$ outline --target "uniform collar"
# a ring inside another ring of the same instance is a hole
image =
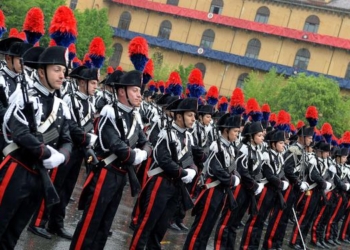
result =
[[[174,128],[181,133],[184,133],[186,130],[186,128],[182,128],[178,126],[175,122],[173,122],[172,127]]]
[[[119,102],[118,103],[118,107],[122,109],[124,111],[128,113],[132,112],[133,108],[125,105]]]
[[[226,146],[229,147],[231,143],[226,139],[225,138],[221,136],[221,138],[220,138],[222,143]]]
[[[46,96],[49,96],[50,94],[53,95],[55,91],[52,92],[52,93],[44,86],[38,81],[35,81],[34,86],[36,89]]]
[[[18,74],[14,72],[7,67],[7,64],[3,69],[3,71],[7,74],[12,78],[15,78]]]
[[[76,94],[77,96],[84,100],[86,100],[90,97],[89,96],[79,91],[77,91]]]

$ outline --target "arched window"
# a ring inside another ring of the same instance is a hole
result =
[[[310,58],[310,51],[304,48],[299,50],[298,51],[296,55],[293,67],[300,69],[306,70],[307,69]]]
[[[161,24],[159,29],[158,36],[158,37],[166,39],[169,39],[172,27],[172,25],[170,21],[166,20],[164,20]]]
[[[258,58],[261,46],[261,44],[259,40],[257,39],[251,39],[248,43],[245,55],[247,57],[256,59],[257,58]]]
[[[195,68],[198,68],[202,73],[202,77],[204,78],[206,71],[206,66],[202,63],[197,63],[196,65],[195,63]]]
[[[159,52],[154,52],[152,56],[152,59],[154,64],[154,68],[156,69],[160,69],[162,65],[163,61],[163,56],[162,52],[157,51]]]
[[[245,80],[248,76],[248,73],[242,73],[238,78],[237,80],[236,87],[243,89]]]
[[[129,12],[125,11],[124,11],[120,17],[119,21],[118,26],[119,29],[128,30],[129,30],[129,28],[131,20],[131,14]]]
[[[111,66],[114,68],[118,66],[119,66],[121,57],[122,56],[123,48],[121,44],[119,43],[115,43],[113,46],[114,50],[113,55],[110,57],[109,64]]]
[[[220,14],[222,13],[223,5],[223,0],[212,0],[211,6],[209,12],[212,13],[216,14]]]
[[[78,2],[78,0],[71,0],[70,3],[70,9],[75,10]]]
[[[205,48],[212,48],[213,43],[215,38],[215,34],[213,30],[209,29],[208,29],[206,30],[205,30],[202,36],[201,43],[200,42],[200,47]]]
[[[255,22],[266,23],[268,23],[269,15],[270,17],[270,12],[268,8],[264,6],[262,7],[260,7],[257,11],[255,18]]]
[[[305,22],[303,30],[306,31],[310,32],[317,33],[320,22],[319,18],[317,17],[318,16],[312,15],[308,17]]]
[[[349,63],[346,71],[345,78],[346,79],[350,80],[350,63]]]
[[[179,0],[167,0],[167,4],[170,5],[178,6],[178,4]]]

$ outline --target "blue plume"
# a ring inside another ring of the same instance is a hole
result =
[[[147,62],[149,60],[145,55],[141,54],[134,54],[130,56],[130,60],[131,60],[133,64],[135,69],[139,71],[143,72]]]
[[[189,90],[190,94],[189,92],[189,97],[199,98],[199,97],[205,93],[205,89],[204,87],[197,84],[188,84],[187,86]]]
[[[332,146],[338,146],[338,142],[336,140],[332,140],[331,143]]]
[[[32,44],[33,45],[37,42],[39,41],[42,36],[42,34],[38,32],[31,32],[27,30],[23,31],[25,32],[28,43]],[[1,34],[0,36],[1,38]]]
[[[231,112],[229,112],[233,115],[241,115],[245,110],[245,108],[240,106],[236,106],[238,107],[231,107]]]
[[[0,39],[2,36],[7,30],[5,27],[0,27]]]
[[[70,33],[62,33],[58,31],[55,32],[50,35],[50,36],[56,43],[59,46],[63,46],[67,48],[68,48],[70,44],[75,42],[76,41],[76,37]]]
[[[325,140],[328,144],[331,144],[332,140],[332,135],[325,134],[324,136],[323,134],[323,136]]]
[[[280,124],[275,127],[279,130],[281,130],[289,133],[290,131],[290,125],[288,124]]]
[[[165,91],[164,86],[160,86],[159,88],[161,93],[164,93],[164,89]]]
[[[149,87],[149,91],[154,92],[158,92],[158,88],[157,90],[156,86],[152,85],[150,86]]]
[[[224,103],[218,107],[219,112],[226,112],[228,107],[228,103]]]
[[[89,56],[92,62],[92,64],[95,68],[99,68],[100,69],[103,65],[105,58],[105,57],[97,55],[89,54]]]
[[[262,112],[251,112],[250,115],[251,116],[253,121],[255,122],[257,121],[261,121],[262,119]]]
[[[152,77],[148,74],[143,74],[143,84],[147,84],[151,79]]]
[[[166,93],[171,94],[173,96],[180,96],[183,90],[182,85],[178,84],[169,84],[168,89],[167,87]]]
[[[207,99],[207,103],[210,105],[214,106],[218,103],[218,99],[216,98],[210,97]]]
[[[309,118],[305,118],[308,120],[310,127],[315,127],[317,124],[318,123],[318,119]]]
[[[267,121],[269,120],[270,114],[269,112],[263,112],[263,116],[262,120]]]

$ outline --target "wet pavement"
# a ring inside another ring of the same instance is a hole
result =
[[[105,248],[107,250],[121,250],[128,249],[129,247],[132,236],[132,231],[129,227],[131,212],[134,204],[134,200],[130,194],[129,186],[125,186],[124,192],[122,200],[119,207],[111,229],[113,233],[111,237],[109,237]],[[69,249],[70,241],[59,237],[55,236],[50,240],[44,239],[31,233],[26,230],[24,230],[15,249],[18,250],[62,250]],[[79,198],[85,178],[85,168],[82,168],[78,181],[73,194],[74,201],[69,204],[66,213],[65,227],[69,232],[73,233],[81,215],[81,211],[77,210],[77,202]],[[162,245],[164,250],[178,250],[182,249],[187,233],[184,231],[174,231],[169,229],[163,240]],[[292,227],[291,223],[289,224],[284,244],[283,249],[291,249],[287,246]],[[189,228],[193,220],[188,212],[184,222]],[[213,233],[208,243],[207,250],[213,249]],[[350,245],[344,245],[332,248],[340,250],[350,249]],[[238,230],[237,241],[241,239],[242,230]],[[305,241],[309,243],[309,238]],[[238,242],[236,248],[239,249]],[[312,249],[318,249],[315,248],[308,246]]]

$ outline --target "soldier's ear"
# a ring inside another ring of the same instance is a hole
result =
[[[39,77],[44,78],[45,76],[44,69],[40,68],[37,70]]]

